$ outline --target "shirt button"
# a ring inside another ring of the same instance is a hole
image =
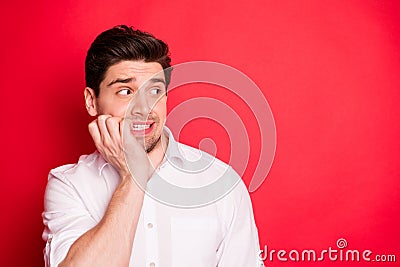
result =
[[[149,229],[153,228],[153,224],[152,223],[148,223],[147,226],[148,230]]]
[[[153,262],[152,262],[148,265],[151,267],[155,267],[155,263]]]

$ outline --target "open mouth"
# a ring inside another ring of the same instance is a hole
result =
[[[133,133],[135,135],[146,135],[150,133],[153,130],[155,122],[133,122],[131,125],[131,133]]]

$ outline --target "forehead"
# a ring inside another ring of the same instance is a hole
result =
[[[159,63],[155,62],[133,61],[123,61],[109,67],[101,84],[107,84],[112,81],[116,79],[124,79],[133,78],[133,82],[139,83],[143,82],[151,77],[155,77],[164,78],[163,68]]]

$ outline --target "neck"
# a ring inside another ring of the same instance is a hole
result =
[[[155,170],[156,169],[157,169],[161,163],[163,159],[167,149],[168,143],[168,136],[163,132],[161,136],[160,140],[158,143],[151,152],[148,153],[148,156],[151,163]]]

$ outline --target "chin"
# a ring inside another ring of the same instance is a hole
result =
[[[154,150],[161,141],[161,135],[158,139],[145,145],[145,150],[148,154],[149,153]]]
[[[147,153],[149,153],[155,149],[161,142],[161,133],[158,134],[149,138],[151,139],[147,141],[146,140],[144,148]]]

